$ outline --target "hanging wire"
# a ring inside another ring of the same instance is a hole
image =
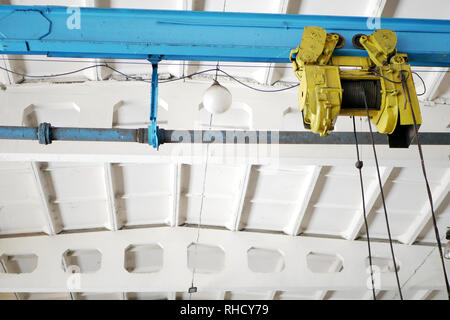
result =
[[[193,260],[197,262],[198,246],[200,238],[200,233],[202,222],[202,217],[204,200],[204,196],[206,187],[207,173],[209,153],[209,145],[211,144],[207,144],[206,147],[205,163],[203,175],[202,191],[201,195],[200,204],[199,217],[197,227],[197,233],[195,243],[195,248],[194,253],[195,259]],[[194,287],[196,291],[198,289],[194,286],[195,274],[196,271],[195,266],[192,271],[191,288],[192,290]],[[209,124],[209,130],[211,130],[213,114],[210,115]],[[191,300],[192,296],[192,292],[189,292],[189,299]]]
[[[195,261],[197,261],[198,244],[199,244],[202,219],[203,208],[207,177],[208,160],[209,154],[209,144],[207,144],[206,147],[205,163],[203,175],[202,191],[201,195],[199,216],[197,228],[197,234],[195,244]],[[197,288],[195,286],[194,288],[195,272],[196,270],[194,266],[192,274],[191,289],[195,288],[195,292],[197,292]],[[211,112],[209,122],[209,130],[211,130],[212,124],[213,115]],[[217,81],[217,73],[219,69],[219,61],[217,61],[215,79],[214,81]],[[189,295],[189,299],[192,300],[192,294],[190,289]],[[223,11],[225,11],[226,1],[224,0],[224,4]]]
[[[219,68],[219,61],[217,61],[216,68],[215,76],[214,80],[216,83],[217,80]]]
[[[419,73],[412,71],[412,74],[415,74],[421,81],[424,89],[423,93],[417,94],[417,96],[422,96],[426,94],[427,90],[427,88],[425,82],[421,76],[420,77]]]
[[[363,161],[360,160],[360,156],[357,136],[356,129],[355,117],[352,117],[354,133],[356,150],[357,157],[357,161],[355,165],[359,172],[360,183],[362,200],[363,210],[364,223],[366,231],[367,242],[368,248],[368,252],[370,271],[370,275],[371,279],[372,287],[373,300],[377,300],[376,297],[375,285],[374,281],[373,268],[371,248],[369,232],[369,228],[367,220],[366,208],[364,190],[362,173]]]
[[[364,100],[368,124],[370,131],[371,142],[376,166],[378,180],[385,218],[389,241],[391,254],[394,268],[397,285],[401,301],[403,297],[399,278],[397,265],[394,252],[392,239],[389,221],[387,212],[385,199],[381,177],[380,173],[378,160],[374,140],[373,132],[370,121],[369,109],[368,108],[366,96],[364,88],[361,85],[361,92]]]
[[[82,60],[63,58],[65,59],[58,59],[54,58],[50,59],[28,58],[15,58],[11,56],[7,58],[0,58],[1,61],[9,60],[10,61],[38,62],[53,63],[57,62],[62,63],[86,63],[90,60]],[[273,65],[269,65],[269,63],[249,63],[247,64],[242,63],[230,64],[225,65],[228,68],[258,68],[269,69],[273,68],[282,69],[293,69],[290,65],[277,64]],[[187,62],[171,62],[160,62],[159,65],[166,66],[178,66],[207,67],[213,67],[216,65],[211,63]],[[129,61],[102,60],[106,63],[111,63],[125,65],[148,65],[148,62]],[[419,73],[450,73],[450,70],[434,70],[412,69],[412,72]],[[287,61],[285,64],[289,64]]]
[[[406,98],[408,100],[412,116],[414,126],[415,136],[417,138],[417,142],[422,171],[425,182],[428,198],[429,200],[432,218],[435,235],[439,250],[440,257],[447,291],[448,298],[450,301],[450,288],[443,255],[442,244],[440,239],[434,207],[433,202],[431,190],[427,176],[426,170],[420,137],[418,130],[416,117],[413,108],[409,89],[406,82],[407,76],[403,75],[407,70],[401,70],[400,74],[401,78],[403,94]],[[405,94],[406,91],[407,97]]]
[[[0,69],[12,74],[18,75],[23,77],[32,78],[51,78],[69,75],[81,72],[86,70],[103,66],[107,67],[107,65],[103,64],[95,64],[97,65],[93,65],[82,68],[67,72],[49,75],[31,75],[18,72],[0,66]]]
[[[426,172],[426,170],[423,153],[420,137],[418,130],[417,121],[413,110],[411,98],[409,89],[406,82],[410,74],[405,70],[400,70],[400,77],[401,81],[397,82],[386,78],[386,80],[395,83],[401,83],[402,85],[403,96],[406,96],[405,103],[405,108],[409,101],[410,110],[412,114],[413,124],[415,135],[417,139],[418,148],[422,171],[425,182],[428,197],[430,205],[432,219],[436,240],[438,246],[442,268],[443,270],[446,287],[448,298],[450,301],[450,287],[443,255],[442,245],[437,224],[436,216],[434,211],[434,207],[433,203],[431,190]]]
[[[279,92],[289,90],[293,88],[297,87],[301,84],[296,84],[292,86],[284,88],[271,90],[259,89],[246,84],[243,82],[232,76],[226,72],[220,69],[218,70],[233,80],[246,87],[253,90],[261,92]]]
[[[105,63],[106,64],[98,64],[82,68],[67,72],[55,74],[47,75],[31,75],[14,71],[0,66],[0,69],[13,74],[28,78],[53,78],[70,75],[84,71],[92,68],[103,67],[107,68],[129,79],[142,82],[151,83],[151,79],[145,79],[138,77],[129,75],[120,71],[113,67],[112,67]],[[292,89],[299,86],[299,84],[284,88],[269,90],[256,88],[246,84],[222,70],[216,66],[216,68],[212,69],[208,69],[200,71],[180,77],[166,80],[158,81],[159,85],[160,84],[177,81],[188,78],[205,73],[212,72],[220,72],[224,74],[228,77],[242,85],[250,89],[260,92],[279,92]]]

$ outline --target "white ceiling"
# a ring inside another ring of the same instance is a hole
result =
[[[162,146],[159,152],[147,146],[131,144],[58,142],[44,147],[34,142],[0,141],[0,214],[0,245],[0,255],[31,254],[34,239],[48,238],[56,243],[63,233],[71,251],[79,249],[69,236],[93,237],[92,248],[94,252],[104,233],[114,233],[114,237],[125,237],[119,229],[145,229],[150,233],[167,225],[177,230],[195,228],[200,223],[204,230],[227,230],[234,237],[265,235],[266,245],[276,235],[283,235],[283,239],[311,238],[332,239],[322,248],[322,252],[337,254],[338,241],[359,245],[364,239],[359,180],[354,164],[356,155],[353,147],[323,146],[279,146],[266,155],[267,150],[233,146],[222,150],[219,146]],[[2,72],[0,78],[6,89],[0,92],[0,125],[33,125],[45,121],[57,126],[90,127],[142,127],[148,124],[149,87],[144,83],[124,80],[122,76],[100,67],[63,78],[30,81]],[[362,16],[381,11],[383,17],[450,18],[450,2],[446,1],[314,1],[310,0],[250,1],[175,0],[167,1],[19,1],[0,1],[4,4],[44,5],[48,4],[159,9],[223,11],[242,12],[349,15]],[[395,151],[379,146],[381,171],[393,238],[398,242],[399,250],[418,250],[434,247],[435,239],[429,218],[428,203],[416,147]],[[219,80],[233,93],[233,107],[224,114],[213,117],[211,127],[264,130],[304,130],[297,109],[297,89],[278,93],[255,93],[221,76]],[[202,93],[210,85],[213,74],[160,86],[160,126],[175,129],[209,128],[210,115],[199,106]],[[299,286],[288,290],[258,283],[240,290],[219,287],[201,291],[192,298],[221,299],[312,299],[361,299],[369,297],[365,281],[350,280],[349,288],[303,288]],[[430,69],[415,68],[425,80],[429,94],[422,97],[423,131],[448,132],[450,115],[448,104],[450,98],[449,73],[434,72]],[[424,147],[429,180],[433,194],[441,238],[450,224],[449,190],[450,170],[448,165],[449,147]],[[140,292],[96,293],[92,290],[82,293],[44,293],[35,287],[28,291],[18,284],[16,293],[0,294],[0,298],[40,299],[175,299],[190,298],[187,294],[173,287],[155,293],[149,284]],[[256,87],[286,86],[297,82],[290,65],[276,64],[223,63],[220,68]],[[3,56],[4,66],[23,73],[48,75],[72,70],[103,62],[83,59],[55,59],[37,56]],[[365,161],[364,174],[371,237],[387,247],[387,234],[371,150],[368,146],[361,149]],[[215,67],[215,63],[161,62],[160,77],[180,76]],[[151,66],[144,61],[107,61],[122,73],[150,78]],[[423,282],[420,288],[412,287],[407,290],[408,299],[442,299],[446,297],[439,287]],[[30,258],[17,257],[4,265],[7,272],[23,272],[30,267]],[[78,265],[95,266],[100,259],[91,251],[86,254],[79,252]],[[272,254],[264,251],[258,262],[280,266]],[[24,239],[22,248],[15,246],[13,252],[6,252],[10,237]],[[338,120],[337,131],[351,131],[351,121],[343,118]],[[379,290],[378,299],[392,299],[395,294],[393,289]],[[421,250],[408,267],[419,268],[423,262]],[[145,258],[135,258],[136,268],[146,270]],[[172,262],[187,270],[187,262],[181,258]],[[316,261],[319,268],[327,265],[326,256]],[[206,261],[214,259],[216,253],[206,250]],[[367,123],[358,119],[358,130],[365,130]],[[410,279],[406,269],[401,275],[405,281]],[[432,275],[439,280],[441,275],[437,268]],[[388,251],[378,258],[389,258]],[[153,259],[158,254],[148,249]],[[423,91],[419,80],[416,90]],[[133,246],[147,243],[128,243]]]

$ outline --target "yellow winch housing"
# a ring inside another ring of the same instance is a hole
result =
[[[419,105],[414,85],[410,67],[407,63],[407,55],[397,53],[396,49],[397,37],[393,31],[384,29],[377,30],[371,35],[356,35],[353,39],[354,46],[359,49],[365,49],[370,57],[333,56],[334,49],[344,46],[344,40],[339,34],[329,34],[321,27],[305,27],[300,46],[291,51],[290,57],[295,74],[300,81],[299,103],[305,128],[326,137],[329,132],[334,130],[335,121],[339,115],[348,116],[366,116],[366,104],[369,111],[370,118],[380,133],[387,134],[390,147],[408,147],[414,135],[413,119],[409,103],[411,103],[418,125],[422,123]],[[411,101],[408,100],[405,88],[409,91]]]

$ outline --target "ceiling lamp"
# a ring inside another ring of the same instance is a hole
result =
[[[228,89],[220,84],[215,80],[213,84],[206,90],[203,96],[203,105],[205,109],[209,112],[213,114],[218,114],[222,113],[226,111],[230,108],[232,101],[232,96]]]

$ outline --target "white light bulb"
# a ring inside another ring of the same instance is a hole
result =
[[[219,84],[216,80],[212,86],[208,88],[205,92],[203,96],[203,105],[205,109],[209,112],[213,114],[218,114],[222,113],[226,111],[230,108],[232,101],[232,96],[228,89]]]

